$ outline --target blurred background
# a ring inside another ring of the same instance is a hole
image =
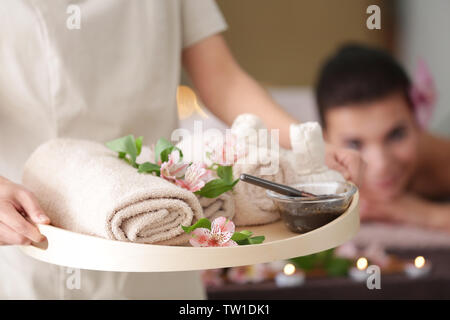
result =
[[[438,93],[438,100],[430,128],[434,132],[450,137],[450,91],[445,89],[450,82],[450,40],[447,33],[450,29],[450,0],[435,0],[431,2],[416,0],[373,1],[367,0],[342,0],[338,1],[320,0],[311,1],[303,0],[216,0],[229,26],[224,35],[236,59],[245,70],[267,88],[275,99],[293,115],[304,121],[317,119],[311,88],[315,82],[318,70],[325,59],[344,43],[356,41],[388,50],[395,56],[410,74],[414,72],[418,59],[423,58],[428,65],[434,77]],[[374,4],[381,8],[381,29],[369,30],[366,26],[366,21],[369,16],[366,12],[367,7]],[[205,126],[217,126],[221,123],[213,118]],[[192,117],[185,126],[189,127]]]
[[[414,71],[419,59],[423,58],[433,74],[438,93],[438,101],[429,130],[450,138],[450,90],[446,89],[450,82],[450,0],[397,0],[393,1],[345,0],[336,1],[322,0],[309,1],[297,0],[216,0],[229,26],[224,35],[236,59],[247,72],[267,88],[276,101],[301,121],[318,120],[312,89],[319,69],[325,59],[345,42],[358,42],[386,49],[393,54],[411,75]],[[362,225],[360,231],[354,240],[346,246],[311,256],[261,265],[204,271],[204,279],[210,299],[269,298],[293,299],[307,298],[450,298],[450,234],[404,226],[376,224]],[[382,290],[368,290],[364,281],[360,281],[358,273],[372,263],[382,267]],[[374,4],[381,8],[381,30],[370,30],[366,27],[367,7]],[[226,127],[210,114],[209,118],[204,121],[204,127]],[[193,121],[203,119],[197,115],[182,121],[181,126],[192,129]],[[288,279],[293,273],[297,278]]]

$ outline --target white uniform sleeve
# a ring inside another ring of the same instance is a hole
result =
[[[182,42],[183,48],[189,47],[197,42],[217,33],[219,33],[226,30],[227,26],[226,22],[214,0],[181,0]]]

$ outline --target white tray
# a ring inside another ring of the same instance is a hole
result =
[[[220,248],[180,246],[168,246],[130,243],[105,239],[76,233],[47,225],[39,225],[40,231],[47,237],[47,241],[35,246],[20,246],[21,250],[28,255],[44,262],[76,268],[107,271],[136,272],[160,272],[197,270],[255,264],[268,262],[316,253],[339,245],[351,239],[359,229],[358,193],[356,193],[348,210],[339,217],[325,226],[304,234],[298,234],[290,232],[281,221],[267,225],[241,228],[239,230],[247,229],[253,231],[254,235],[263,235],[267,238],[262,244]]]

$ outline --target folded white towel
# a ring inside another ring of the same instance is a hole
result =
[[[235,213],[235,205],[233,196],[229,191],[220,195],[219,197],[215,198],[198,197],[200,203],[202,207],[204,215],[207,218],[211,221],[218,217],[222,216],[231,220],[233,220]]]
[[[26,162],[22,179],[24,185],[36,195],[43,209],[51,219],[53,225],[72,231],[116,240],[171,245],[185,244],[188,238],[179,225],[190,225],[204,216],[199,201],[194,194],[160,178],[149,174],[140,173],[101,143],[91,141],[66,138],[58,138],[49,141],[38,147]]]

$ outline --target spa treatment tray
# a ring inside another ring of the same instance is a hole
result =
[[[47,241],[37,245],[19,247],[24,253],[36,259],[50,263],[75,268],[106,271],[135,272],[161,272],[198,270],[256,264],[312,254],[340,245],[351,239],[359,229],[359,213],[358,206],[359,194],[356,192],[348,209],[340,216],[331,222],[319,228],[304,234],[293,233],[286,228],[281,221],[261,226],[243,227],[237,228],[237,231],[248,229],[252,231],[254,235],[263,235],[267,238],[262,244],[248,245],[233,247],[214,247],[169,246],[133,243],[110,240],[76,233],[48,225],[39,225],[40,231],[47,237]]]

